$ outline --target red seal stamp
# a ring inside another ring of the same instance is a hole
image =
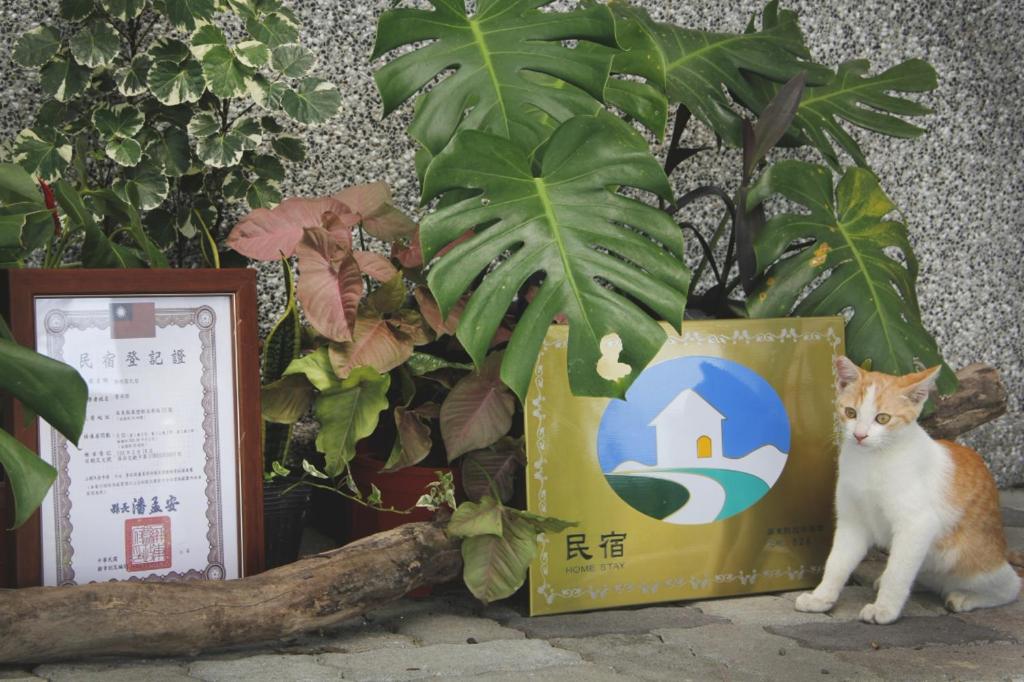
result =
[[[125,524],[125,546],[126,570],[130,572],[170,568],[172,564],[171,543],[171,522],[168,516],[126,519]]]

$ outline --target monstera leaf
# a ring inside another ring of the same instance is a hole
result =
[[[551,0],[479,0],[475,16],[467,15],[464,3],[457,0],[430,0],[435,10],[401,9],[385,12],[380,18],[373,57],[379,57],[401,46],[425,40],[431,43],[394,60],[376,72],[375,79],[383,100],[385,113],[389,113],[437,76],[454,67],[454,71],[419,100],[409,133],[433,155],[440,153],[459,128],[480,130],[533,147],[547,137],[553,127],[575,114],[597,112],[608,75],[612,51],[577,50],[563,46],[562,41],[576,39],[615,46],[614,25],[608,8],[597,4],[568,12],[544,12],[539,8],[551,4]]]
[[[839,159],[830,139],[834,140],[859,166],[867,166],[867,161],[856,140],[844,129],[839,120],[893,137],[912,138],[923,134],[924,130],[903,120],[898,116],[918,116],[930,113],[930,109],[915,102],[888,94],[892,91],[906,93],[931,91],[937,86],[935,70],[923,60],[912,59],[897,65],[876,76],[866,76],[870,64],[865,60],[848,61],[840,66],[837,73],[820,87],[810,87],[805,91],[790,131],[798,143],[815,145],[833,167],[838,167]],[[777,92],[779,84],[751,76],[754,98],[743,102],[759,111]]]
[[[848,310],[854,311],[846,326],[847,354],[859,364],[869,360],[873,369],[896,374],[912,372],[920,366],[935,366],[943,362],[934,340],[923,327],[914,288],[918,266],[903,224],[886,218],[895,208],[870,170],[854,167],[847,171],[833,192],[832,175],[825,167],[799,161],[779,161],[767,170],[750,190],[749,210],[774,193],[809,209],[805,214],[785,213],[770,219],[755,241],[758,266],[763,273],[763,284],[748,297],[748,311],[751,317],[839,315]],[[948,392],[955,388],[955,378],[949,367],[944,367],[939,380],[940,391]],[[902,254],[902,260],[891,254],[894,250]]]
[[[569,359],[570,381],[574,394],[620,396],[661,347],[666,335],[654,318],[629,299],[638,300],[657,316],[679,326],[690,275],[682,262],[683,242],[679,228],[666,213],[615,191],[620,186],[635,187],[671,201],[672,192],[662,169],[649,152],[646,141],[627,124],[607,112],[594,116],[576,117],[559,126],[543,150],[535,176],[525,149],[503,138],[476,131],[463,130],[435,160],[426,173],[423,194],[428,199],[458,187],[474,190],[479,194],[429,214],[421,226],[421,243],[426,262],[469,229],[477,233],[447,252],[430,270],[428,282],[445,316],[482,273],[482,281],[472,293],[459,322],[456,334],[479,367],[496,331],[520,287],[534,274],[544,273],[544,280],[511,337],[501,369],[501,379],[522,398],[550,320],[564,312],[570,320]],[[596,369],[603,337],[617,333],[623,342],[622,361],[631,365],[631,372],[618,382],[600,377]]]
[[[611,3],[621,50],[613,60],[613,72],[641,76],[667,95],[671,102],[681,103],[731,145],[739,146],[741,142],[741,118],[733,109],[723,90],[723,85],[743,103],[759,101],[745,74],[752,73],[783,83],[802,71],[807,73],[808,83],[824,83],[833,75],[829,69],[811,62],[794,12],[777,10],[777,2],[769,2],[762,16],[762,30],[737,34],[706,32],[655,22],[645,10],[617,1]],[[609,88],[625,87],[627,81],[613,79]]]

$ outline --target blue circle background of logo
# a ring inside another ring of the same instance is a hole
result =
[[[622,463],[633,462],[652,467],[657,465],[657,431],[651,423],[683,390],[692,389],[723,416],[721,454],[726,459],[739,460],[761,447],[771,445],[785,455],[790,449],[790,423],[785,407],[773,387],[756,372],[736,362],[715,357],[687,356],[661,362],[644,370],[626,393],[625,400],[611,400],[604,413],[598,429],[597,450],[600,467],[605,474],[610,474]],[[742,503],[742,509],[732,505],[721,519],[750,507],[766,490],[756,498]]]

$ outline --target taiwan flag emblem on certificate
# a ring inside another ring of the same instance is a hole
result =
[[[155,304],[151,302],[145,303],[124,303],[116,302],[110,304],[111,324],[111,338],[116,339],[151,338],[156,337],[155,312]]]

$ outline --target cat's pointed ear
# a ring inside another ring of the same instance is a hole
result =
[[[838,382],[838,388],[843,389],[860,379],[861,369],[851,360],[845,356],[838,356],[835,360],[835,365]]]
[[[935,385],[941,366],[935,366],[920,372],[904,376],[903,378],[904,382],[903,392],[906,397],[916,404],[924,403],[927,399]]]

